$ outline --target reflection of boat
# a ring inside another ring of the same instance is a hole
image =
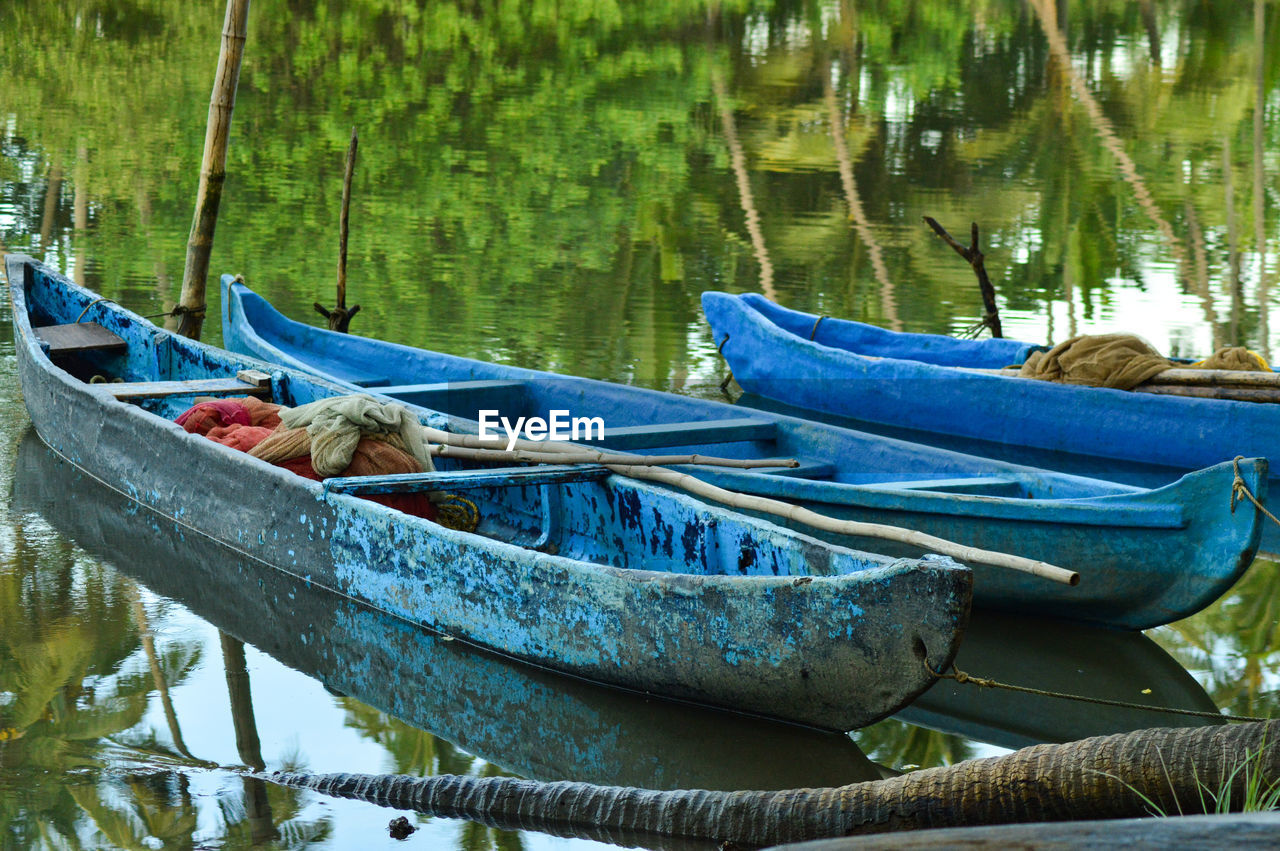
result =
[[[756,294],[733,295],[707,291],[701,301],[716,340],[729,339],[721,349],[744,391],[801,409],[824,412],[940,438],[939,444],[958,445],[947,437],[1011,447],[1028,447],[1038,452],[1017,456],[1054,469],[1105,471],[1109,478],[1126,473],[1142,481],[1171,470],[1184,472],[1228,461],[1235,455],[1280,457],[1280,405],[1147,393],[1053,383],[984,372],[1023,362],[1035,346],[1007,339],[961,340],[939,335],[896,332],[853,321],[818,316],[781,307]]]
[[[47,449],[31,431],[20,445],[14,488],[14,510],[39,513],[61,533],[158,593],[177,601],[221,629],[341,692],[451,741],[471,753],[527,777],[658,788],[757,789],[836,785],[881,777],[849,737],[635,695],[556,675],[443,639],[393,617],[261,565],[150,512],[137,512],[137,503],[100,484]]]
[[[905,721],[1013,749],[1044,742],[1066,742],[1093,736],[1156,727],[1199,726],[1225,722],[1220,719],[1167,712],[1159,708],[1218,714],[1219,709],[1200,684],[1160,646],[1142,633],[1110,630],[996,613],[976,613],[970,623],[954,667],[971,675],[1044,691],[1081,696],[1084,702],[944,680],[895,717]],[[1128,708],[1086,701],[1107,700],[1139,704],[1149,708]]]
[[[614,685],[830,729],[854,729],[890,714],[933,684],[924,665],[949,663],[968,615],[972,574],[948,558],[900,559],[849,550],[590,465],[469,469],[314,481],[194,434],[172,422],[204,394],[256,392],[289,407],[345,395],[346,389],[291,369],[276,369],[164,331],[25,256],[7,256],[18,369],[26,404],[37,433],[58,453],[141,504],[261,561],[464,640],[561,671]],[[426,494],[463,490],[478,512],[478,532],[460,532],[361,498],[361,494]],[[426,455],[415,423],[396,407],[356,412],[359,420],[379,422]],[[337,399],[348,408],[374,400]]]
[[[1188,616],[1223,594],[1249,566],[1261,531],[1255,510],[1230,511],[1228,498],[1234,478],[1230,463],[1193,474],[1170,486],[1147,491],[1117,484],[1036,470],[700,399],[486,363],[323,330],[289,320],[241,284],[224,277],[224,339],[231,348],[280,363],[309,368],[332,379],[373,386],[375,392],[472,420],[481,408],[495,409],[510,417],[548,417],[557,410],[601,416],[607,423],[604,445],[643,451],[666,448],[721,454],[798,457],[803,466],[787,475],[749,470],[687,470],[695,475],[738,490],[778,497],[837,517],[892,523],[993,550],[1031,557],[1079,571],[1083,579],[1078,587],[1066,587],[1010,571],[975,565],[975,601],[981,605],[1131,628],[1144,628]],[[1250,486],[1264,486],[1266,461],[1255,460],[1241,466]],[[934,408],[933,417],[946,418],[946,410]]]

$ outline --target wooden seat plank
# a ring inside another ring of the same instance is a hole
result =
[[[91,351],[119,351],[127,348],[127,342],[113,332],[94,322],[83,322],[40,327],[33,329],[40,340],[47,345],[47,353],[52,356]]]
[[[179,381],[167,381],[108,383],[93,385],[94,389],[122,400],[178,395],[250,395],[264,397],[270,397],[272,387],[250,383],[237,378],[214,378]]]
[[[1012,479],[992,476],[988,477],[944,478],[907,481],[899,481],[885,482],[870,486],[875,489],[896,490],[915,490],[954,493],[991,493],[1011,490],[1019,492],[1023,489],[1020,483]]]

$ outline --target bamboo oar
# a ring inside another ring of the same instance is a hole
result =
[[[1171,395],[1267,403],[1280,402],[1280,373],[1259,371],[1172,368],[1159,373],[1139,386],[1132,388],[1132,392],[1160,395]],[[1019,378],[1017,366],[1003,369],[962,369],[967,372]]]
[[[540,456],[547,461],[564,463],[579,453],[587,463],[602,463],[613,472],[633,478],[651,481],[682,489],[693,494],[734,508],[774,515],[817,529],[837,534],[891,540],[965,561],[1013,569],[1069,585],[1079,584],[1079,574],[1042,561],[967,546],[912,530],[887,525],[837,519],[775,499],[735,492],[709,484],[687,474],[647,465],[647,456],[627,455],[586,450],[571,444],[517,440],[517,451],[494,448],[485,449],[485,445],[505,444],[500,438],[483,440],[476,435],[451,433],[432,428],[424,428],[427,440],[448,446],[442,454],[486,460],[521,460],[517,455]],[[470,453],[486,452],[483,458]],[[627,463],[617,463],[620,456]],[[721,461],[734,459],[703,459]]]
[[[795,505],[766,497],[740,493],[715,486],[687,474],[661,468],[606,464],[611,471],[634,478],[652,481],[683,489],[697,496],[716,501],[736,509],[772,514],[812,528],[843,535],[877,538],[911,545],[926,551],[950,556],[959,560],[1013,569],[1072,586],[1079,584],[1080,574],[1045,562],[964,545],[913,530],[881,524],[836,519]]]
[[[770,467],[799,467],[799,462],[794,459],[735,459],[698,455],[657,456],[603,451],[575,444],[556,441],[536,441],[518,438],[509,450],[507,438],[483,438],[474,434],[448,432],[430,427],[423,427],[424,437],[427,441],[449,446],[481,450],[494,450],[505,453],[502,457],[494,456],[493,460],[512,459],[511,452],[517,450],[534,455],[548,456],[547,460],[553,463],[622,463],[642,465],[651,464],[691,464],[743,468]],[[564,460],[568,456],[576,456],[578,460]],[[652,461],[656,457],[670,460]]]
[[[694,465],[747,469],[775,467],[795,467],[799,464],[793,459],[737,459],[698,455],[675,455],[657,456],[607,453],[586,449],[576,452],[542,452],[519,449],[511,450],[492,448],[471,448],[443,443],[430,449],[433,455],[479,461],[569,464],[624,464],[642,466]]]
[[[1259,388],[1204,385],[1155,385],[1145,384],[1132,389],[1134,392],[1155,395],[1163,395],[1260,403],[1280,403],[1280,387],[1272,388]]]

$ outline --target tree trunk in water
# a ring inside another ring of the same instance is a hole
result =
[[[1165,812],[1192,814],[1214,805],[1200,783],[1215,793],[1232,777],[1233,805],[1242,797],[1246,772],[1236,770],[1251,759],[1250,773],[1261,777],[1263,788],[1280,780],[1280,750],[1274,743],[1280,724],[1269,722],[1226,726],[1148,730],[1023,749],[1012,754],[908,773],[891,779],[826,789],[804,789],[763,792],[655,791],[564,782],[555,783],[450,775],[428,778],[345,774],[317,775],[278,773],[265,776],[276,783],[438,816],[466,818],[498,827],[614,841],[620,836],[672,837],[759,846],[864,833],[1008,823],[1134,817],[1152,814],[1144,796]]]

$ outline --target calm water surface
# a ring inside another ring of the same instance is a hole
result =
[[[702,290],[763,291],[786,305],[913,331],[963,333],[982,312],[971,271],[920,222],[930,214],[960,237],[977,221],[1008,335],[1046,342],[1085,332],[1133,330],[1174,356],[1240,342],[1272,356],[1280,340],[1268,317],[1275,304],[1280,6],[1235,0],[964,0],[697,3],[321,1],[254,0],[212,270],[237,272],[293,316],[315,318],[311,302],[332,303],[343,153],[353,124],[362,134],[352,213],[350,288],[356,332],[474,357],[692,393],[713,393],[723,370],[697,307]],[[1094,733],[1180,722],[1173,716],[939,687],[901,716],[842,738],[646,701],[577,684],[457,648],[359,607],[269,575],[141,515],[49,456],[26,431],[6,315],[0,333],[0,498],[10,505],[0,535],[0,835],[7,846],[388,847],[386,810],[265,786],[240,775],[237,765],[331,771],[500,774],[660,787],[758,788],[840,783]],[[0,250],[30,252],[139,313],[162,314],[178,295],[223,3],[6,0],[0,12]],[[1207,612],[1139,637],[980,617],[967,641],[961,667],[1023,684],[1178,708],[1270,715],[1278,702],[1280,566],[1260,561],[1238,588]],[[417,848],[597,848],[597,843],[420,818]]]

